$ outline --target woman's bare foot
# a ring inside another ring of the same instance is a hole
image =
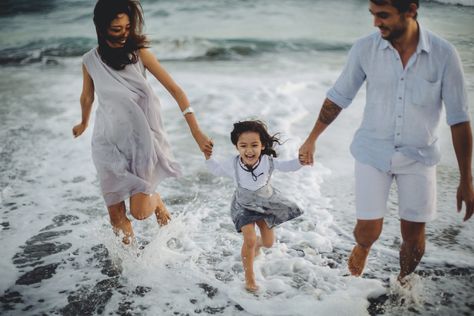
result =
[[[122,243],[126,245],[129,245],[133,240],[133,236],[124,236],[122,239]]]
[[[122,243],[126,245],[127,245],[131,244],[134,238],[133,230],[132,229],[131,224],[129,221],[124,223],[119,227],[114,227],[113,225],[113,230],[116,236],[118,237],[122,237]]]
[[[365,248],[357,244],[353,249],[349,258],[348,263],[348,268],[350,272],[353,276],[360,276],[363,272],[365,265],[367,257],[369,253],[370,248]]]
[[[167,209],[163,202],[158,194],[156,194],[157,202],[157,206],[155,210],[155,214],[158,222],[160,226],[162,226],[167,225],[171,218],[170,214]]]

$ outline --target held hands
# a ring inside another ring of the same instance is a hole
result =
[[[207,160],[211,157],[212,153],[213,143],[213,141],[203,133],[199,130],[194,136],[195,139],[201,151],[203,152],[206,159]]]
[[[307,139],[300,148],[299,151],[299,157],[298,155],[299,160],[302,165],[313,165],[314,161],[313,156],[314,156],[315,148],[315,142],[313,142]]]
[[[461,182],[457,190],[457,196],[456,194],[457,204],[457,210],[459,213],[462,209],[462,202],[464,201],[466,208],[466,212],[465,216],[463,220],[466,221],[473,215],[474,209],[474,190],[471,181],[463,181],[465,182]]]
[[[211,154],[209,154],[205,152],[204,153],[205,159],[208,160],[211,158]]]
[[[76,125],[75,125],[72,130],[72,131],[74,138],[76,138],[82,134],[85,130],[87,127],[87,125],[83,123],[81,123]]]

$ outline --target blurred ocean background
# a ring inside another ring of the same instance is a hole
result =
[[[395,190],[390,194],[389,209],[381,238],[372,249],[363,279],[348,276],[346,260],[353,245],[352,229],[355,222],[353,188],[353,161],[348,147],[361,118],[366,93],[362,87],[351,108],[343,111],[318,142],[315,166],[290,174],[274,173],[273,185],[304,207],[305,215],[276,229],[277,243],[254,262],[258,281],[262,289],[256,296],[243,290],[243,273],[240,258],[241,236],[235,232],[228,211],[234,187],[230,180],[211,177],[175,102],[152,76],[147,76],[162,101],[164,122],[176,157],[183,167],[184,177],[165,181],[158,187],[174,218],[168,226],[159,229],[154,218],[133,222],[139,245],[125,248],[114,238],[99,188],[90,152],[91,126],[80,139],[72,139],[71,127],[80,121],[79,97],[82,85],[81,56],[96,45],[92,15],[94,0],[2,0],[0,7],[0,281],[0,314],[5,315],[390,315],[474,315],[474,219],[464,224],[455,208],[455,194],[459,177],[449,129],[443,119],[439,128],[443,159],[438,168],[438,220],[427,225],[427,248],[409,291],[399,289],[393,281],[398,272],[399,224]],[[341,72],[348,50],[356,39],[378,30],[373,27],[366,0],[263,0],[243,1],[231,0],[143,1],[146,25],[153,52],[189,96],[203,130],[214,139],[217,158],[235,154],[228,137],[234,121],[257,117],[267,122],[271,133],[280,132],[286,143],[277,149],[282,158],[293,158],[314,123],[326,92]],[[474,99],[474,0],[448,0],[444,1],[421,1],[419,23],[453,43],[461,55],[471,106]]]

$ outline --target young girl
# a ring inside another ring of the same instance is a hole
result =
[[[286,172],[299,170],[302,166],[298,159],[286,161],[281,161],[274,159],[277,155],[273,147],[274,143],[280,144],[279,140],[275,135],[271,136],[267,131],[265,124],[257,120],[234,123],[234,128],[231,134],[231,140],[240,154],[222,163],[218,162],[205,153],[206,164],[211,173],[218,176],[227,176],[233,178],[237,185],[231,205],[231,216],[238,232],[242,232],[244,240],[241,253],[245,276],[246,290],[253,292],[257,290],[253,268],[254,257],[259,254],[261,246],[268,248],[272,246],[275,238],[273,228],[278,225],[301,215],[302,211],[296,204],[281,196],[279,192],[270,185],[270,178],[274,169]],[[261,237],[256,235],[255,224],[259,227]]]

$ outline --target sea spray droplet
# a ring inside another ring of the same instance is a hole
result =
[[[171,237],[167,242],[168,249],[169,248],[174,250],[182,248],[182,242],[178,239],[174,237]]]

